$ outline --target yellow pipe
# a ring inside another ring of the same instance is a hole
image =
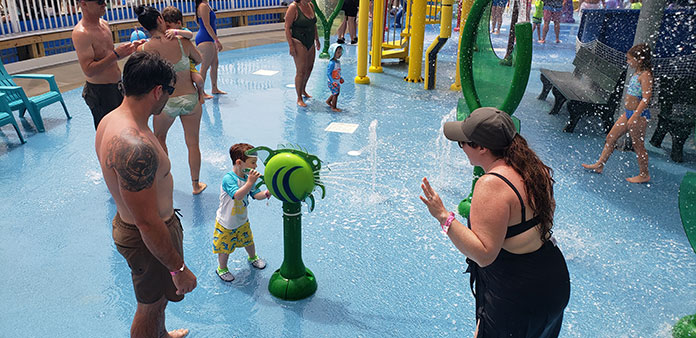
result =
[[[409,52],[409,63],[408,74],[404,81],[413,82],[420,82],[424,80],[421,76],[422,67],[425,21],[427,0],[413,0],[412,17],[411,23],[412,25]]]
[[[373,4],[373,27],[372,36],[371,65],[369,68],[369,72],[374,73],[382,73],[383,69],[381,65],[383,32],[384,26],[384,0],[375,0]]]
[[[461,91],[459,64],[460,57],[459,52],[461,49],[461,33],[465,25],[471,8],[475,0],[462,0],[462,4],[460,24],[460,37],[458,46],[457,51],[458,51],[456,69],[455,83],[450,86],[450,90],[455,91]]]
[[[430,61],[431,54],[436,47],[435,53],[438,53],[442,46],[451,35],[452,28],[451,25],[453,13],[453,0],[442,0],[440,27],[440,32],[438,38],[433,41],[426,51],[426,67],[429,67],[431,60]],[[431,72],[426,68],[424,89],[434,88],[436,77],[436,71]],[[434,59],[435,69],[436,69],[437,62],[436,55]]]
[[[369,84],[371,80],[367,76],[367,62],[368,52],[367,47],[368,28],[370,0],[359,0],[359,10],[358,17],[359,21],[358,34],[358,57],[357,68],[355,80],[355,83],[360,84]]]

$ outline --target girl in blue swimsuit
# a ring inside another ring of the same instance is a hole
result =
[[[651,117],[648,107],[652,93],[653,75],[651,69],[651,50],[647,44],[639,44],[632,47],[627,53],[627,64],[635,70],[628,83],[625,98],[625,113],[621,115],[608,134],[603,150],[598,161],[593,164],[581,164],[584,168],[601,173],[606,162],[613,152],[617,139],[628,131],[631,137],[634,150],[637,156],[639,168],[639,175],[625,179],[632,183],[644,183],[649,182],[650,178],[648,164],[648,155],[644,143],[644,139],[648,121]]]

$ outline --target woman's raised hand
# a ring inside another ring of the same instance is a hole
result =
[[[423,191],[425,197],[419,195],[419,197],[428,208],[431,215],[437,219],[442,223],[450,215],[444,206],[442,201],[437,193],[433,189],[430,185],[428,180],[424,177],[422,181],[421,187]]]

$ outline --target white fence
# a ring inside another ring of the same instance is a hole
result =
[[[0,11],[2,15],[0,25],[0,38],[6,38],[41,32],[47,32],[71,29],[79,21],[81,14],[79,7],[79,0],[0,0]],[[185,15],[194,13],[195,2],[191,0],[106,0],[107,6],[104,19],[112,23],[127,21],[132,21],[136,19],[133,9],[140,5],[149,5],[161,9],[167,6],[174,6],[180,9]],[[235,9],[252,9],[280,5],[280,0],[209,0],[210,6],[219,11],[223,11]]]

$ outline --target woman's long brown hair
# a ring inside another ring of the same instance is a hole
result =
[[[517,134],[513,139],[509,147],[502,150],[490,150],[494,156],[501,158],[518,173],[519,173],[523,180],[528,201],[532,210],[538,217],[540,222],[537,227],[541,234],[541,240],[546,241],[551,237],[555,207],[555,201],[553,193],[553,170],[542,162],[534,151],[528,146],[527,142],[521,135]]]

